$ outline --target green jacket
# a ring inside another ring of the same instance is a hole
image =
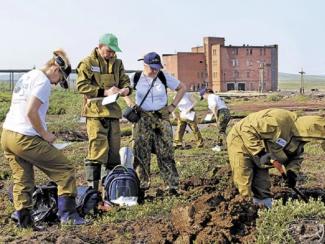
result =
[[[261,151],[265,150],[267,152],[271,153],[272,157],[285,165],[287,169],[291,169],[296,172],[299,170],[302,159],[301,156],[302,152],[300,149],[305,143],[295,140],[293,131],[295,127],[295,123],[297,116],[295,113],[281,109],[268,109],[253,113],[252,113],[237,123],[233,128],[231,134],[236,134],[242,139],[246,153],[252,156],[258,155]],[[290,157],[294,154],[293,158]]]
[[[84,95],[84,102],[82,112],[82,116],[89,117],[94,117],[121,118],[122,115],[120,106],[116,103],[117,102],[102,106],[103,90],[115,86],[121,89],[128,87],[131,92],[129,78],[126,74],[123,65],[122,60],[114,58],[107,61],[102,58],[98,52],[96,47],[91,54],[79,63],[77,70],[77,77],[76,84],[78,92]]]

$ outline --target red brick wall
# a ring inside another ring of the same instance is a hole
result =
[[[181,81],[187,84],[188,89],[197,89],[198,86],[204,84],[204,80],[206,79],[206,74],[205,55],[202,53],[198,53],[182,52],[176,54],[172,56],[167,56],[163,55],[163,62],[165,66],[165,70],[174,76]],[[175,71],[175,67],[177,67],[177,71]]]
[[[272,57],[271,52],[274,47],[270,47],[238,46],[227,46],[225,47],[221,47],[221,78],[222,82],[221,91],[227,91],[227,82],[241,83],[245,83],[245,90],[254,90],[258,91],[259,87],[260,79],[260,69],[262,62],[264,65],[264,72],[263,76],[264,82],[264,91],[268,91],[272,90],[272,85],[271,70],[272,68],[277,70],[277,67],[273,67],[272,61]]]
[[[208,82],[207,86],[215,91],[227,91],[227,83],[233,83],[236,90],[242,88],[243,84],[246,91],[259,91],[261,64],[264,64],[263,78],[264,80],[264,87],[263,91],[276,91],[278,87],[278,49],[277,45],[267,46],[224,46],[224,38],[214,37],[203,37],[203,46],[192,47],[192,52],[180,52],[176,54],[167,54],[163,55],[163,62],[166,70],[180,80],[188,84],[189,88]]]

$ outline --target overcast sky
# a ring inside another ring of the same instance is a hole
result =
[[[155,51],[161,54],[183,51],[190,51],[192,46],[202,45],[202,37],[207,36],[225,37],[226,45],[264,45],[279,44],[279,72],[297,73],[303,67],[307,74],[325,74],[325,0],[274,0],[270,1],[262,0],[159,0],[54,0],[0,0],[0,69],[4,69],[41,67],[49,58],[53,50],[60,47],[66,50],[71,60],[73,67],[95,47],[101,35],[108,32],[114,33],[119,38],[119,45],[123,52],[117,55],[123,60],[126,69],[140,69],[142,63],[135,61],[147,52]]]

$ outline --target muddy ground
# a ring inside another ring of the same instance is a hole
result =
[[[44,232],[34,232],[24,237],[18,237],[14,235],[0,236],[0,242],[9,243],[133,243],[253,243],[256,239],[256,220],[258,216],[258,207],[239,196],[237,190],[233,187],[229,165],[219,165],[211,170],[212,174],[204,178],[194,176],[180,182],[180,197],[188,203],[172,208],[170,215],[142,218],[137,220],[99,225],[91,225],[82,228],[72,227],[63,230],[56,225],[49,227]],[[271,175],[273,184],[272,190],[276,199],[283,199],[284,204],[289,198],[300,199],[296,193],[289,189],[282,186],[280,177],[276,175]],[[63,131],[56,133],[59,138],[66,141],[85,141],[87,137],[84,129],[77,131]],[[308,198],[320,198],[325,204],[325,190],[315,185],[311,188],[299,188]],[[160,188],[154,187],[146,194],[145,203],[155,199],[171,198],[164,194]],[[255,111],[270,107],[269,103],[259,105],[238,105],[231,108],[238,111],[244,110]],[[293,110],[317,110],[325,103],[311,102],[309,103],[302,103]],[[308,236],[308,229],[315,232],[311,226],[317,226],[317,222],[311,222],[306,220],[304,233]],[[295,226],[293,222],[291,231],[293,236],[299,236],[302,224]],[[1,221],[0,227],[6,225],[11,221],[9,216],[0,214]],[[3,186],[8,177],[2,177],[0,181],[0,195],[6,194],[6,190]],[[285,104],[273,103],[272,107],[292,108],[293,104]],[[6,203],[0,201],[0,210],[6,208]],[[303,184],[304,178],[302,174],[299,179]],[[316,231],[322,231],[320,226]]]
[[[99,226],[89,226],[89,228],[72,228],[67,232],[61,233],[60,229],[56,226],[48,227],[45,232],[34,232],[31,236],[20,238],[12,237],[8,236],[2,241],[16,243],[110,243],[222,243],[252,243],[256,240],[255,235],[257,214],[258,208],[238,195],[236,189],[232,187],[230,170],[228,166],[216,168],[214,172],[215,176],[209,179],[205,179],[193,177],[185,181],[181,181],[181,195],[190,202],[183,206],[173,208],[170,215],[166,217],[157,217],[111,224],[107,224]],[[273,190],[276,199],[282,198],[284,203],[290,198],[299,199],[299,196],[290,190],[279,186],[279,184],[275,184]],[[325,204],[325,191],[322,189],[300,189],[309,198],[321,198]],[[160,195],[160,189],[156,188],[151,190],[146,197],[146,202],[158,195],[162,199],[167,196]],[[278,176],[273,176],[273,182],[281,182]],[[301,228],[301,224],[295,228],[297,229]],[[295,232],[299,230],[292,230],[293,236]],[[126,237],[124,233],[130,233]]]

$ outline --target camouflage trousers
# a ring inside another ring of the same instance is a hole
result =
[[[230,112],[229,109],[225,108],[223,109],[219,109],[217,113],[217,117],[218,116],[216,123],[217,122],[218,133],[217,138],[217,144],[220,146],[226,146],[226,132],[227,126],[231,118]]]
[[[178,120],[175,139],[175,144],[178,145],[182,145],[183,138],[186,128],[187,124],[193,132],[198,146],[202,146],[203,144],[203,139],[198,127],[197,122],[197,118],[195,117],[194,121],[184,120],[179,118]]]
[[[134,145],[134,167],[140,179],[142,188],[148,188],[150,185],[150,169],[151,153],[155,153],[157,157],[158,166],[160,170],[160,174],[166,184],[171,188],[178,189],[179,177],[174,159],[173,138],[173,134],[172,127],[169,120],[161,119],[157,113],[151,112],[143,112],[138,123],[136,123],[133,131]]]

